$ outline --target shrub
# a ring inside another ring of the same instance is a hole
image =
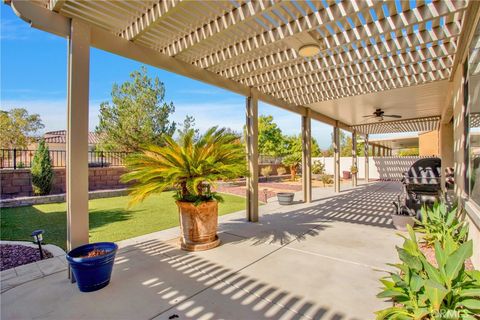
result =
[[[402,236],[405,240],[402,248],[397,247],[398,254],[402,263],[393,265],[400,270],[382,279],[383,291],[376,296],[380,298],[389,298],[394,301],[394,306],[377,312],[377,319],[474,319],[480,311],[480,270],[465,271],[465,261],[473,254],[473,244],[471,240],[459,245],[453,238],[447,235],[445,239],[445,244],[443,248],[438,241],[434,242],[437,267],[428,262],[424,254],[420,251],[415,234],[412,228],[408,225],[409,238]]]
[[[321,161],[317,160],[313,162],[312,171],[313,174],[324,174],[325,172],[325,165]]]
[[[269,179],[267,178],[271,175],[272,171],[272,170],[271,166],[266,166],[268,167],[263,167],[261,170],[261,175],[265,177],[266,179],[267,180]]]
[[[176,190],[175,199],[179,201],[191,202],[195,204],[215,200],[222,201],[221,196],[211,191],[211,186],[215,186],[216,182],[220,180],[228,180],[247,175],[245,159],[245,149],[237,135],[231,133],[225,128],[212,127],[196,139],[196,130],[190,129],[177,141],[166,135],[164,146],[152,145],[147,146],[140,152],[126,157],[125,161],[128,172],[122,175],[121,181],[125,183],[133,182],[134,184],[130,189],[131,200],[130,205],[141,201],[152,194],[171,189]]]
[[[324,187],[329,184],[332,184],[333,182],[333,180],[331,176],[326,174],[324,174],[321,176],[321,180],[322,182]]]
[[[428,246],[432,246],[437,240],[444,248],[446,236],[451,236],[456,243],[461,244],[467,240],[468,232],[468,224],[460,219],[456,206],[449,211],[445,203],[435,203],[432,208],[422,207],[421,213],[421,221],[417,220],[416,221],[417,226],[416,231],[423,233],[423,240]]]
[[[277,170],[277,175],[282,175],[286,174],[286,169],[283,167],[278,167]]]
[[[350,168],[351,175],[352,174],[356,174],[358,173],[358,169],[357,167],[352,165]]]
[[[52,185],[53,179],[53,173],[49,151],[48,146],[46,146],[45,141],[41,140],[33,158],[31,166],[32,185],[33,193],[36,195],[45,195],[50,193]]]

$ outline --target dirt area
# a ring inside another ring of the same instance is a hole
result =
[[[428,262],[432,264],[433,266],[438,267],[438,265],[436,261],[435,252],[434,248],[428,246],[421,242],[420,246],[420,250],[422,251],[426,258]],[[469,259],[465,261],[465,269],[468,270],[474,270],[473,264],[472,263],[470,259]]]
[[[262,177],[259,182],[259,197],[260,201],[264,202],[268,199],[275,197],[277,193],[282,192],[297,192],[302,190],[302,183],[300,179],[296,181],[292,181],[286,178],[280,181],[265,181],[265,178]],[[235,182],[223,183],[218,185],[216,190],[217,192],[233,194],[241,196],[245,196],[246,189],[245,182],[243,181],[241,182]],[[312,186],[316,188],[320,187],[324,187],[322,181],[312,180]],[[342,184],[351,184],[351,180],[342,180]],[[326,186],[327,187],[333,186],[331,184]]]

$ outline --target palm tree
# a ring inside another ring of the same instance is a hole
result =
[[[218,217],[218,201],[222,201],[221,197],[210,189],[217,181],[232,179],[247,175],[245,151],[238,136],[229,132],[224,128],[220,129],[213,127],[196,139],[194,129],[189,130],[176,141],[170,137],[166,137],[164,146],[151,145],[143,148],[142,152],[129,156],[125,161],[128,172],[122,176],[122,181],[126,183],[134,183],[130,189],[131,200],[130,205],[143,200],[150,195],[172,189],[176,190],[175,198],[179,209],[182,232],[182,248],[186,250],[204,250],[218,245],[219,241],[216,233]]]
[[[302,154],[298,152],[294,152],[294,153],[288,155],[283,158],[282,163],[290,168],[291,178],[292,182],[296,180],[297,171],[299,165],[300,166],[302,162]]]
[[[234,134],[227,132],[225,128],[212,127],[197,139],[194,139],[195,131],[191,129],[177,141],[170,137],[165,137],[165,146],[151,145],[144,147],[142,152],[126,157],[126,165],[128,172],[122,176],[122,181],[126,183],[133,182],[133,187],[129,190],[132,197],[131,204],[142,201],[149,195],[172,189],[177,191],[175,197],[178,201],[194,202],[198,203],[203,201],[218,200],[222,198],[209,190],[218,180],[227,180],[246,175],[245,151],[238,137]]]

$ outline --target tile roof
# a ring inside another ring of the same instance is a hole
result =
[[[60,130],[56,131],[52,131],[44,133],[44,138],[47,143],[54,143],[65,144],[66,142],[66,134],[67,134],[66,130]],[[88,143],[91,144],[98,144],[100,140],[98,134],[94,132],[89,132],[88,135]]]

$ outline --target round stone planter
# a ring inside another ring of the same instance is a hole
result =
[[[289,205],[293,203],[294,195],[294,193],[289,193],[285,192],[283,193],[277,193],[277,198],[280,205]]]

